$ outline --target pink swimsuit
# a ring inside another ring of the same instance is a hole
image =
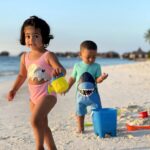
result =
[[[43,80],[46,82],[39,84],[30,84],[28,81],[28,86],[30,95],[30,99],[35,105],[41,98],[41,97],[49,95],[52,95],[56,97],[56,93],[54,92],[53,92],[49,94],[48,91],[48,84],[50,84],[50,80],[52,76],[52,72],[53,68],[48,64],[47,65],[46,59],[46,55],[50,52],[46,51],[38,60],[33,61],[29,60],[29,54],[28,52],[25,56],[25,64],[27,69],[27,73],[28,79],[33,80],[36,78],[36,79],[40,81]]]

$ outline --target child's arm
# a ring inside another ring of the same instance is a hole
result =
[[[7,98],[9,101],[13,100],[14,97],[16,93],[21,86],[24,82],[27,76],[27,72],[25,66],[25,61],[24,63],[25,59],[24,61],[25,57],[25,54],[22,54],[20,64],[20,70],[18,74],[17,79],[15,81],[13,86],[9,92],[7,96]]]
[[[65,94],[70,90],[70,89],[75,82],[75,79],[72,77],[70,77],[68,81],[68,85],[69,85],[68,89],[64,92],[62,93]]]
[[[56,56],[54,53],[50,52],[48,56],[48,62],[54,69],[53,75],[56,76],[57,76],[61,73],[64,73],[65,76],[66,72],[65,68],[61,65]]]
[[[72,77],[70,77],[68,81],[69,86],[67,91],[69,91],[72,86],[75,82],[75,79]]]
[[[104,81],[102,80],[105,80],[108,76],[108,74],[104,73],[102,75],[97,78],[96,79],[96,83],[100,83]]]

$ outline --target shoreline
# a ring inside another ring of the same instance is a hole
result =
[[[9,59],[5,58],[5,59],[0,60],[0,71],[1,69],[0,76],[0,82],[5,81],[10,78],[11,78],[17,74],[19,70],[18,71],[19,67],[19,59],[13,58]],[[127,60],[123,59],[97,59],[97,63],[101,64],[101,66],[107,66],[111,64],[112,65],[123,64],[134,63],[134,61]],[[81,59],[74,58],[68,59],[60,58],[59,60],[63,66],[67,69],[73,68],[73,64],[79,61]]]

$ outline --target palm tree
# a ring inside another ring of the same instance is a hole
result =
[[[146,34],[145,32],[145,36],[144,36],[147,42],[150,44],[150,28],[147,32]]]

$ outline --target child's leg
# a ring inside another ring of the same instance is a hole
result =
[[[49,96],[46,96],[42,98],[41,99],[32,109],[31,123],[33,128],[35,137],[37,150],[44,150],[44,146],[43,146],[44,141],[45,129],[45,119],[50,111],[56,103],[56,98],[53,96],[47,95]],[[52,142],[51,147],[51,149],[56,149],[56,147],[53,141],[54,141],[51,133],[50,140]],[[32,101],[31,104],[32,106]]]
[[[78,130],[77,128],[77,133],[82,133],[84,130],[84,121],[85,115],[87,112],[86,105],[82,104],[82,103],[77,101],[76,106],[76,114],[77,126]]]
[[[47,146],[48,150],[51,150],[51,147],[55,147],[56,150],[56,148],[55,144],[50,128],[48,126],[48,119],[49,118],[45,117],[44,124],[45,128],[44,137],[44,142]],[[30,103],[30,109],[32,113],[33,111],[34,107],[35,103],[34,105],[31,101]]]
[[[51,150],[52,146],[54,150],[56,149],[56,146],[53,138],[52,133],[49,127],[48,126],[48,119],[46,116],[45,121],[45,127],[44,138],[44,142],[47,146],[48,150]]]
[[[85,116],[78,116],[76,115],[77,122],[77,126],[78,128],[77,133],[82,133],[84,130],[84,120]]]

